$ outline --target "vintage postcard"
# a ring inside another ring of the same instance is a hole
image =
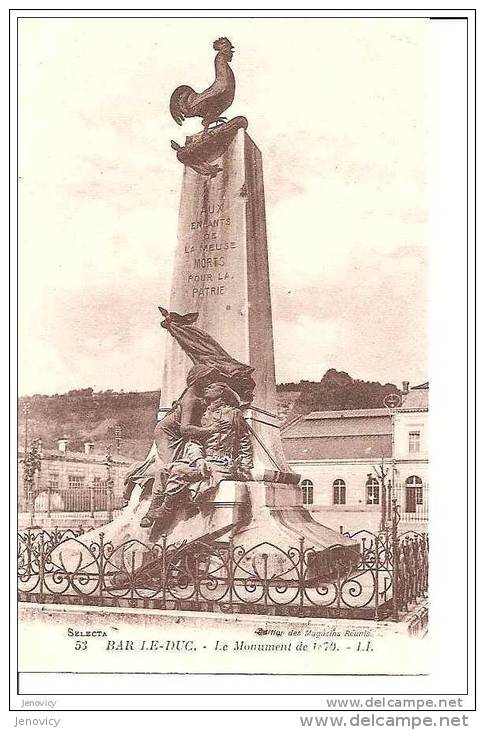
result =
[[[452,594],[458,596],[466,576],[467,505],[472,503],[474,483],[458,485],[453,468],[445,470],[436,415],[443,414],[443,372],[435,363],[433,339],[455,337],[433,315],[443,303],[433,287],[443,251],[436,258],[436,191],[445,162],[439,145],[444,101],[436,96],[446,47],[454,47],[456,78],[448,76],[455,114],[446,119],[466,133],[467,41],[473,16],[433,18],[429,13],[340,13],[287,17],[174,17],[139,12],[16,11],[13,22],[18,98],[18,398],[17,497],[18,697],[94,692],[147,694],[172,692],[178,675],[188,678],[181,692],[236,676],[265,675],[273,688],[321,693],[322,674],[331,682],[347,675],[346,694],[373,692],[377,676],[390,680],[384,692],[447,693],[436,663],[444,580],[454,564],[446,554],[441,516],[451,490],[460,574]],[[468,694],[465,590],[457,612],[451,695]],[[454,265],[458,313],[466,299],[466,198],[455,197],[462,215]],[[458,136],[447,162],[452,179],[465,191],[466,142]],[[453,458],[466,459],[464,432],[459,433]],[[435,561],[436,591],[429,589]]]

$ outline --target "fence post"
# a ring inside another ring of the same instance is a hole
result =
[[[94,483],[90,481],[89,490],[89,494],[90,514],[91,518],[94,519]]]
[[[231,611],[233,608],[233,600],[234,578],[234,540],[232,535],[230,535],[228,543],[228,565],[227,570],[228,576],[229,600],[229,604]]]
[[[399,603],[398,599],[399,583],[399,541],[397,533],[397,529],[399,520],[399,516],[396,497],[392,499],[392,520],[391,533],[392,555],[392,594],[393,608],[392,619],[397,622],[399,618]]]
[[[162,549],[161,572],[162,601],[162,608],[165,609],[166,607],[166,597],[168,578],[168,574],[167,545],[167,535],[163,533],[162,538]]]
[[[262,553],[263,567],[263,585],[264,593],[263,593],[265,613],[267,613],[268,609],[268,594],[269,590],[268,581],[268,561],[269,555],[265,553]]]
[[[374,617],[376,621],[379,620],[379,596],[380,598],[379,589],[379,540],[380,538],[376,536],[374,540],[374,552],[375,576],[375,584]]]
[[[51,516],[51,488],[50,483],[47,488],[47,517],[50,518]]]
[[[104,532],[100,532],[99,537],[99,541],[98,545],[99,549],[99,576],[98,595],[102,598],[104,594],[105,584],[105,553]]]
[[[40,534],[39,562],[38,566],[39,582],[39,592],[42,597],[44,591],[45,569],[45,549],[46,551],[45,544],[44,534],[43,530]]]
[[[300,537],[299,540],[298,563],[298,568],[299,584],[298,588],[299,592],[299,604],[302,608],[304,604],[305,578],[305,556],[304,537]],[[342,531],[342,525],[341,528]]]

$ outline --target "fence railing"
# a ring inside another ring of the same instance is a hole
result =
[[[118,546],[104,540],[103,532],[93,541],[87,533],[70,530],[27,530],[18,535],[18,588],[20,601],[118,606],[276,615],[353,618],[380,620],[390,618],[398,621],[401,612],[426,595],[428,582],[428,540],[426,535],[411,532],[397,536],[398,513],[396,509],[392,528],[377,534],[362,531],[351,535],[359,549],[350,552],[337,545],[320,552],[300,539],[299,544],[285,551],[270,543],[263,543],[247,548],[236,544],[233,538],[225,542],[172,545],[164,537],[159,544],[145,544],[132,538]]]
[[[79,512],[88,514],[92,517],[98,512],[107,512],[110,520],[114,510],[121,508],[122,504],[122,496],[114,493],[113,487],[108,486],[91,485],[86,487],[68,488],[54,488],[48,487],[40,489],[34,487],[22,495],[19,500],[19,511],[29,513],[33,515],[43,513],[50,517],[51,513],[69,512]]]

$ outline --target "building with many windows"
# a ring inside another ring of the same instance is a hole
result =
[[[386,473],[384,494],[396,497],[404,519],[422,521],[427,520],[428,506],[428,408],[429,384],[425,383],[409,389],[405,382],[401,405],[393,410],[385,408],[340,411],[312,412],[293,421],[282,430],[283,444],[290,465],[302,475],[301,487],[303,503],[314,512],[363,512],[381,515],[383,492],[381,473],[381,465]]]
[[[133,460],[118,454],[113,455],[108,460],[106,452],[96,452],[94,443],[89,442],[85,443],[83,452],[69,451],[67,439],[59,439],[57,450],[40,449],[39,468],[35,473],[30,487],[24,478],[24,452],[19,453],[18,496],[19,523],[24,527],[31,524],[44,525],[54,523],[59,526],[70,524],[93,524],[106,522],[113,512],[121,507],[123,499],[124,477]]]

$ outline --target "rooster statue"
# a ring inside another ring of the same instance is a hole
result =
[[[190,86],[183,85],[175,89],[170,100],[170,113],[177,124],[181,125],[187,117],[202,117],[202,122],[205,132],[213,122],[224,122],[225,118],[219,116],[233,103],[235,92],[235,77],[228,63],[232,60],[234,49],[228,38],[222,37],[213,42],[213,47],[217,52],[215,59],[215,81],[209,88],[200,93],[195,92]]]

